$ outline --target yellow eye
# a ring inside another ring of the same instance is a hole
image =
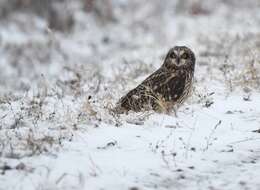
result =
[[[183,53],[181,57],[183,59],[188,59],[188,55],[189,56],[187,53]]]

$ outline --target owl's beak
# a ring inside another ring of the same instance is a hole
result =
[[[180,58],[178,56],[176,59],[177,64],[178,66],[180,62]]]

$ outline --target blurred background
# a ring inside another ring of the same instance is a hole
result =
[[[238,72],[242,63],[257,62],[260,43],[260,0],[239,1],[235,0],[175,0],[171,1],[165,0],[43,0],[0,0],[0,82],[1,96],[13,92],[26,92],[42,83],[43,78],[60,89],[63,93],[76,94],[93,93],[101,83],[105,88],[111,87],[114,81],[120,79],[120,85],[114,88],[124,89],[126,84],[134,86],[141,76],[146,75],[159,67],[167,50],[174,45],[187,45],[197,53],[197,65],[204,65],[196,71],[203,73],[217,72],[226,73],[231,72],[230,68],[239,66]],[[227,75],[233,80],[239,73]],[[214,74],[211,78],[205,80],[211,80],[218,74]],[[197,77],[197,81],[206,79]],[[210,71],[215,67],[218,71]]]
[[[259,102],[260,82],[260,0],[0,0],[0,189],[81,189],[91,184],[104,189],[118,186],[111,186],[116,179],[118,184],[143,184],[144,189],[169,189],[174,186],[180,189],[198,188],[205,187],[209,189],[249,189],[259,188],[259,180],[256,180],[259,166],[259,145],[256,141],[257,137],[250,131],[258,130],[260,114],[256,106]],[[190,47],[196,54],[195,76],[193,94],[178,111],[178,118],[175,114],[169,115],[145,113],[131,114],[118,117],[111,113],[111,109],[122,95],[137,85],[150,74],[160,67],[168,50],[175,45],[184,45]],[[110,161],[120,161],[114,166]],[[142,163],[149,168],[143,170]]]

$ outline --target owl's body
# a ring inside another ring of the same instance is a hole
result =
[[[168,112],[172,110],[182,104],[185,99],[189,96],[191,90],[194,71],[195,61],[195,57],[192,51],[188,48],[184,46],[177,46],[171,49],[170,49],[166,57],[162,66],[156,71],[143,81],[143,82],[120,99],[115,109],[119,113],[123,113],[127,112],[131,110],[136,112],[148,110],[154,110],[158,112]]]

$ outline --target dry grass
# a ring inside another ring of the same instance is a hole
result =
[[[217,41],[208,39],[201,40],[205,47],[206,47],[207,51],[201,52],[200,55],[203,59],[205,58],[212,61],[206,63],[207,70],[211,73],[215,73],[215,76],[211,76],[212,80],[217,80],[220,82],[225,84],[228,94],[238,89],[249,88],[257,90],[260,86],[260,79],[259,81],[260,73],[260,60],[259,55],[260,51],[259,42],[259,34],[249,34],[242,37],[239,37],[230,35],[220,36],[220,40]],[[216,74],[220,72],[220,76]],[[202,80],[200,79],[197,77],[198,80]]]

